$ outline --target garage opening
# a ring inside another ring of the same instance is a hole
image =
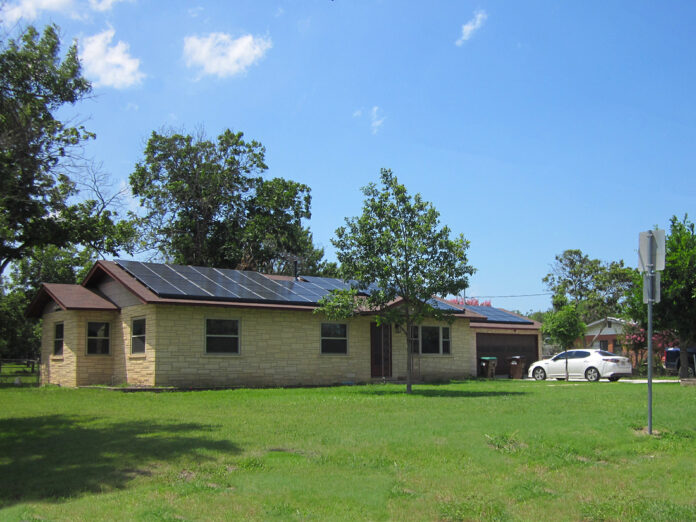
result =
[[[480,357],[497,357],[496,375],[508,375],[510,368],[507,358],[514,356],[522,356],[526,359],[524,371],[525,376],[530,365],[538,359],[538,335],[477,333],[477,364]]]

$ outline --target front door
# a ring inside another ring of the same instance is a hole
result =
[[[385,324],[378,326],[376,322],[372,322],[370,327],[371,339],[371,377],[392,377],[392,362],[391,351],[392,347],[391,336],[391,325]]]

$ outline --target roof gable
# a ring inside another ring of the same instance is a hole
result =
[[[43,283],[37,295],[27,309],[25,313],[26,317],[40,317],[47,303],[52,300],[63,310],[96,310],[117,311],[119,307],[92,291],[80,285],[69,284]]]

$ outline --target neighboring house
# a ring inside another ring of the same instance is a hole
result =
[[[373,313],[365,312],[345,321],[334,321],[314,312],[318,300],[333,289],[346,288],[344,281],[329,278],[273,276],[255,272],[116,260],[97,261],[81,285],[43,284],[26,315],[43,318],[41,356],[41,383],[69,386],[124,383],[140,386],[200,387],[314,385],[406,379],[406,335],[387,325],[377,326]],[[520,334],[539,337],[529,320],[508,321],[509,317],[497,318],[433,298],[432,305],[451,311],[455,317],[451,323],[427,321],[416,329],[415,377],[425,380],[471,377],[477,374],[477,343],[479,333],[502,335]]]
[[[620,339],[623,333],[625,326],[632,323],[623,319],[612,317],[607,317],[588,324],[584,338],[584,342],[580,341],[575,344],[589,348],[596,348],[606,350],[615,353],[619,353],[622,351]]]

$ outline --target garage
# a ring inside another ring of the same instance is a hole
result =
[[[525,375],[530,364],[538,359],[538,334],[476,333],[477,358],[477,362],[480,357],[497,357],[498,360],[496,370],[496,375],[508,375],[510,367],[507,358],[514,356],[522,356],[526,359],[525,364]]]

